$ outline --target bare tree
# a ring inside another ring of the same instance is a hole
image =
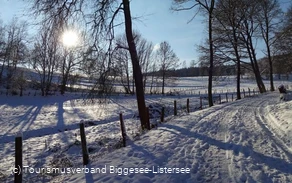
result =
[[[151,75],[150,88],[150,94],[154,93],[158,93],[157,92],[155,89],[153,92],[153,88],[156,83],[156,86],[158,82],[158,78],[155,73],[157,72],[157,66],[155,62],[153,62],[150,66],[150,70],[151,74],[150,77]]]
[[[5,49],[6,45],[5,38],[5,27],[1,19],[0,21],[0,59],[2,62],[2,64],[0,72],[0,86],[2,83],[2,78],[4,69],[5,61],[5,56],[6,54]]]
[[[209,51],[209,55],[210,53],[209,60],[209,70],[208,89],[208,97],[209,107],[213,106],[212,87],[213,72],[214,64],[214,58],[213,37],[213,31],[212,26],[214,17],[215,1],[216,0],[194,0],[196,1],[188,0],[174,0],[174,5],[172,9],[176,11],[190,10],[196,8],[198,8],[198,10],[202,10],[203,12],[207,13],[208,19],[208,31]],[[192,4],[189,6],[185,7],[184,4]],[[193,18],[192,19],[197,15],[195,14]]]
[[[248,54],[251,66],[252,67],[259,90],[262,93],[266,92],[266,89],[262,79],[257,59],[255,45],[257,44],[253,43],[256,41],[256,34],[258,30],[259,25],[256,22],[256,14],[258,13],[259,9],[259,5],[257,1],[247,0],[245,0],[242,7],[241,7],[240,11],[243,17],[243,20],[240,26],[241,30],[240,29],[241,39],[244,42],[246,50]]]
[[[11,91],[16,92],[16,90],[19,90],[19,96],[23,96],[23,92],[27,85],[27,77],[23,70],[19,70],[13,77],[12,80],[12,84],[13,90]]]
[[[132,20],[130,8],[130,0],[124,0],[120,1],[116,0],[104,0],[98,1],[86,0],[72,0],[56,1],[38,0],[34,0],[34,4],[32,8],[37,15],[44,14],[46,15],[47,20],[53,20],[61,16],[63,20],[57,21],[61,23],[64,22],[73,16],[82,15],[86,20],[88,24],[92,25],[93,34],[99,37],[103,36],[105,38],[110,41],[109,43],[108,56],[111,56],[112,46],[111,44],[114,37],[114,27],[122,24],[115,21],[118,15],[122,10],[124,17],[124,21],[126,36],[132,63],[133,71],[133,75],[135,79],[136,95],[141,125],[143,129],[146,127],[146,110],[143,86],[143,77],[139,63],[139,58],[137,52],[133,34],[132,29]]]
[[[290,6],[285,13],[285,16],[283,16],[283,21],[281,26],[279,26],[279,30],[277,30],[276,35],[275,44],[272,45],[273,51],[279,56],[274,56],[273,59],[275,60],[274,65],[276,71],[279,75],[279,80],[281,76],[281,74],[286,74],[292,71],[292,58],[291,60],[292,54],[292,5],[290,5]]]
[[[115,61],[115,73],[116,73],[118,77],[120,82],[124,89],[126,94],[128,94],[132,93],[131,89],[130,80],[130,57],[128,49],[120,48],[121,49],[116,49],[113,55],[114,55]],[[123,40],[118,39],[118,43],[119,42]]]
[[[27,53],[27,49],[25,40],[27,36],[27,27],[25,22],[19,22],[17,18],[13,18],[12,22],[7,25],[5,30],[4,37],[5,35],[4,42],[2,42],[2,46],[3,45],[2,49],[4,49],[2,52],[2,66],[0,76],[2,79],[3,71],[5,66],[7,67],[6,78],[6,89],[10,89],[13,76],[15,73],[18,64],[25,59]]]
[[[156,53],[157,55],[158,66],[160,70],[162,77],[162,94],[166,93],[165,92],[164,90],[166,78],[167,76],[167,72],[172,69],[175,69],[178,64],[179,60],[178,58],[172,49],[169,43],[165,41],[164,41],[160,43],[160,46]]]
[[[61,72],[62,79],[61,80],[60,90],[61,94],[64,94],[66,89],[66,86],[68,82],[70,75],[76,70],[82,67],[79,65],[81,64],[84,58],[84,54],[83,53],[85,52],[84,47],[85,49],[85,45],[79,41],[79,45],[63,46],[65,45],[60,46],[61,48],[60,52],[61,56],[59,65],[59,69]],[[76,33],[78,32],[75,33],[80,35],[75,35],[80,39],[84,38],[85,39],[84,33]],[[58,43],[61,44],[63,43]],[[73,43],[76,44],[78,43]]]
[[[83,64],[83,68],[90,79],[94,84],[90,91],[89,96],[102,95],[107,96],[105,95],[109,94],[113,92],[112,77],[111,79],[112,58],[107,56],[107,51],[102,48],[95,45],[95,46],[90,47],[85,56],[83,59],[84,63]]]
[[[214,21],[214,28],[215,40],[216,48],[222,56],[228,61],[232,61],[236,64],[237,74],[237,82],[236,86],[237,90],[237,99],[241,99],[240,89],[241,69],[241,59],[246,56],[242,51],[244,47],[243,43],[240,39],[241,34],[240,33],[240,26],[243,20],[243,17],[239,10],[241,9],[242,5],[242,1],[234,0],[217,0],[215,15],[216,19]]]
[[[270,88],[271,86],[270,90],[273,91],[275,90],[273,80],[273,68],[272,53],[271,49],[273,44],[274,44],[276,38],[275,33],[280,24],[280,16],[282,15],[282,11],[279,4],[278,0],[260,0],[259,3],[260,11],[256,14],[258,22],[259,22],[260,30],[261,34],[266,46],[266,53],[268,58],[269,68]]]
[[[143,75],[143,84],[144,92],[146,91],[147,77],[148,72],[150,68],[150,65],[153,60],[153,43],[148,41],[140,36],[140,38],[141,39],[137,39],[138,37],[136,37],[136,41],[139,59],[140,64]]]
[[[32,65],[39,75],[40,79],[40,86],[42,94],[42,96],[48,95],[50,90],[54,73],[56,69],[56,65],[59,59],[60,59],[60,55],[58,55],[58,42],[57,31],[53,29],[50,29],[53,27],[48,27],[44,25],[40,31],[40,33],[41,37],[36,42],[32,51],[31,55]]]
[[[137,48],[137,52],[139,59],[139,63],[143,76],[143,83],[144,93],[145,91],[147,79],[147,75],[150,65],[153,60],[152,55],[153,57],[153,46],[152,42],[147,41],[138,31],[133,31],[134,39]],[[115,54],[118,55],[115,57],[120,57],[119,59],[121,59],[120,62],[125,64],[121,65],[124,71],[126,75],[127,80],[126,78],[127,84],[123,87],[127,86],[127,90],[125,87],[126,90],[130,91],[129,82],[129,71],[125,70],[124,69],[129,69],[128,65],[128,61],[122,59],[129,59],[129,57],[126,52],[125,54],[126,49],[128,51],[129,49],[127,45],[126,35],[123,35],[117,38],[117,50],[119,50],[119,53]],[[122,55],[123,58],[121,58]]]

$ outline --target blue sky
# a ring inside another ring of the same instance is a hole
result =
[[[194,14],[196,10],[177,12],[170,11],[172,0],[132,0],[131,5],[132,17],[140,17],[139,19],[133,21],[133,28],[139,30],[145,38],[153,42],[153,44],[158,44],[162,41],[168,41],[179,58],[182,61],[186,60],[187,64],[192,60],[198,60],[199,54],[196,47],[201,44],[205,39],[207,35],[206,23],[204,22],[204,18],[199,15],[192,21],[188,23]],[[0,13],[0,18],[6,23],[10,21],[14,15],[25,19],[24,12],[29,5],[24,3],[23,0],[1,0]],[[292,0],[279,0],[284,8],[288,7]],[[259,56],[263,55],[261,49],[257,50]]]

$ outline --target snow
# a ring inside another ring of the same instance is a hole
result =
[[[280,100],[280,92],[269,92],[265,94],[247,97],[241,100],[230,102],[230,96],[234,89],[234,81],[230,79],[218,81],[215,89],[221,93],[229,92],[229,101],[209,108],[204,99],[204,110],[198,110],[199,104],[199,89],[203,96],[205,88],[197,88],[195,93],[185,92],[195,79],[189,78],[179,81],[178,86],[186,86],[179,89],[182,94],[174,96],[146,95],[146,104],[158,109],[165,106],[167,116],[164,123],[159,123],[159,116],[153,115],[151,122],[159,125],[148,132],[142,132],[139,128],[140,123],[137,117],[136,100],[134,96],[114,96],[107,100],[105,104],[100,104],[98,99],[92,101],[84,101],[80,95],[68,94],[64,96],[51,96],[47,97],[33,96],[12,96],[0,95],[0,124],[2,129],[0,133],[0,182],[13,182],[13,177],[10,173],[14,165],[14,139],[16,134],[22,131],[23,139],[23,165],[36,168],[52,167],[57,168],[71,168],[68,174],[36,173],[24,173],[23,178],[24,182],[186,182],[292,182],[292,147],[291,140],[292,134],[291,93],[287,94],[286,101]],[[75,173],[83,167],[79,128],[80,120],[86,124],[85,130],[90,161],[86,168],[97,171],[90,173]],[[126,147],[121,148],[120,135],[119,112],[123,113],[128,138]],[[177,100],[179,112],[177,116],[173,116],[173,100]],[[251,81],[245,81],[245,92],[256,87]],[[191,114],[186,112],[186,98],[190,99]],[[291,86],[291,82],[276,81],[276,86],[282,84]],[[169,168],[175,172],[182,171],[185,173],[165,173],[165,168]],[[204,86],[206,80],[202,79],[196,81],[198,86]],[[221,97],[225,101],[225,95]],[[138,171],[144,170],[144,174]],[[133,172],[129,173],[131,167]],[[145,173],[147,167],[149,172]]]

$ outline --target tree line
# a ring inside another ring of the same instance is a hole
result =
[[[114,82],[119,81],[123,86],[127,93],[136,93],[138,108],[142,128],[146,128],[146,110],[144,94],[145,87],[148,80],[147,74],[150,70],[154,71],[161,70],[163,74],[162,81],[162,93],[164,93],[165,77],[166,70],[172,69],[177,65],[179,60],[168,42],[164,41],[159,44],[159,48],[155,51],[153,44],[145,39],[138,31],[134,31],[132,27],[132,19],[129,0],[105,0],[97,1],[83,0],[73,1],[69,0],[61,1],[57,1],[36,0],[34,1],[28,1],[32,6],[27,12],[38,21],[39,19],[37,33],[32,37],[28,37],[28,27],[26,22],[20,22],[15,19],[8,25],[1,23],[0,30],[0,56],[1,66],[0,81],[1,87],[14,91],[19,89],[22,94],[23,89],[28,85],[33,85],[41,90],[42,96],[49,95],[52,90],[57,87],[63,95],[69,83],[74,83],[80,76],[89,78],[90,83],[95,82],[90,91],[90,95],[95,95],[106,94],[112,92]],[[62,44],[60,35],[70,29],[74,29],[78,31],[80,42],[75,47],[67,47]],[[26,78],[24,69],[19,69],[18,66],[24,66],[34,69],[37,77]],[[125,33],[117,36],[115,32],[117,26],[124,26]],[[157,78],[151,77],[151,86]],[[130,88],[129,82],[133,82],[134,88]]]
[[[220,65],[231,62],[237,65],[237,99],[240,99],[240,78],[242,67],[247,67],[251,69],[255,77],[256,82],[260,92],[262,93],[266,92],[266,87],[263,82],[261,74],[263,69],[267,69],[269,74],[271,92],[275,90],[273,81],[274,67],[275,63],[280,64],[291,65],[291,60],[289,56],[291,52],[291,43],[287,40],[291,40],[291,14],[292,10],[291,5],[285,13],[281,8],[278,0],[257,0],[259,1],[248,0],[174,0],[172,9],[176,11],[186,11],[195,9],[205,15],[207,20],[208,34],[206,45],[201,45],[199,50],[202,52],[201,61],[208,65],[209,71],[208,96],[209,96],[209,106],[213,106],[212,95],[212,78],[214,71],[214,65]],[[257,53],[258,49],[257,44],[262,41],[265,49],[263,51],[267,59],[266,68],[260,68]],[[287,56],[285,61],[277,59],[276,55]]]

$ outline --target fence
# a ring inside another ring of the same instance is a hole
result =
[[[194,87],[174,87],[177,89],[173,89],[173,88],[167,90],[166,94],[170,94],[189,95],[196,95],[207,94],[207,86],[198,86]],[[20,95],[20,92],[17,90],[6,90],[0,89],[0,95],[13,96]],[[22,92],[22,96],[41,96],[41,91],[39,90],[31,90],[29,91],[24,91]],[[224,89],[213,89],[212,92],[214,94],[222,94],[228,92],[228,93],[233,92],[235,93],[236,91],[235,87],[234,89],[228,89],[224,91]],[[118,92],[116,92],[109,95],[133,95],[131,94],[126,94],[121,90]],[[74,92],[74,94],[79,94],[83,96],[85,96],[88,91],[84,90],[81,91],[83,92]],[[48,94],[50,95],[61,95],[60,92],[57,91],[53,91]],[[284,84],[286,85],[284,85],[286,89],[292,88],[292,85]],[[160,92],[158,91],[153,93],[151,94],[160,94]],[[145,94],[150,94],[150,92],[145,91]],[[245,91],[248,91],[248,88],[245,88]],[[70,91],[66,93],[72,93]]]
[[[173,107],[169,107],[170,103],[164,105],[160,110],[160,115],[158,119],[156,119],[159,123],[165,122],[165,117],[170,114],[165,112],[167,107],[173,110],[173,116],[176,116],[180,114],[180,112],[184,112],[189,113],[196,110],[201,110],[206,108],[207,102],[207,96],[204,94],[200,94],[194,106],[188,97],[187,100],[184,100],[184,104],[177,102],[180,100],[175,99],[172,103]],[[83,165],[87,165],[90,161],[90,159],[86,139],[85,126],[83,121],[79,125],[79,130],[81,141],[82,157]],[[22,136],[19,135],[15,137],[15,170],[19,170],[23,165],[23,161],[22,163],[23,156],[22,152],[23,148],[22,141]],[[225,93],[214,94],[213,97],[215,104],[220,104],[228,102],[234,101],[236,97],[235,98],[234,93],[226,91]],[[127,142],[127,135],[122,113],[119,114],[120,127],[120,131],[121,141],[122,147],[125,147]],[[257,90],[253,89],[254,90],[248,89],[242,89],[241,94],[242,97],[251,97],[260,93]],[[149,107],[147,107],[146,109],[148,120],[147,118],[147,123],[145,128],[149,130],[156,127],[156,125],[151,124],[150,120]],[[18,183],[22,182],[22,173],[18,173],[21,171],[17,171],[14,175],[14,183]]]

